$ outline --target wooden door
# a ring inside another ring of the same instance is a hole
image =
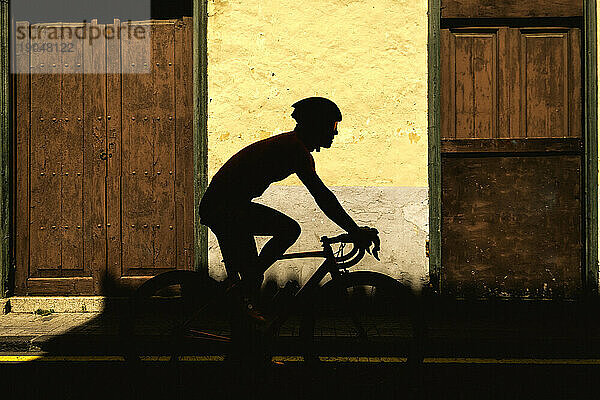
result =
[[[121,45],[121,57],[108,57],[115,61],[113,73],[109,74],[109,97],[113,95],[121,99],[120,103],[110,102],[108,113],[117,116],[109,121],[108,138],[108,219],[110,224],[108,238],[108,264],[111,277],[122,285],[135,286],[158,273],[174,269],[193,269],[193,163],[192,18],[176,21],[152,21],[139,25],[151,31],[152,42],[151,57],[147,61],[142,49],[136,47],[136,41],[122,40]],[[136,63],[148,62],[150,70],[147,74],[132,73]],[[108,52],[119,52],[118,48],[109,48]]]
[[[576,27],[542,27],[485,26],[479,27],[445,28],[441,31],[442,92],[442,290],[448,294],[480,296],[575,297],[581,289],[582,259],[582,189],[581,30]]]
[[[45,51],[47,43],[56,43],[55,39],[49,40],[49,26],[43,29],[23,23],[18,24],[35,32],[28,45],[30,52],[17,52],[16,61],[19,73],[15,75],[16,151],[16,212],[17,224],[16,247],[16,294],[90,294],[98,291],[99,276],[105,264],[106,243],[105,236],[105,185],[106,163],[100,158],[105,146],[105,76],[95,72],[104,68],[105,54],[102,38],[87,47],[83,40],[74,40],[71,52]],[[64,24],[53,24],[60,28]]]
[[[23,23],[18,25],[35,31],[27,48],[32,51],[18,53],[15,60],[21,73],[15,74],[16,192],[16,293],[21,295],[50,294],[73,295],[102,294],[106,276],[119,284],[134,285],[163,270],[192,268],[193,215],[192,148],[192,52],[191,17],[182,20],[150,21],[135,24],[151,32],[151,51],[133,45],[124,34],[120,40],[107,40],[104,34],[91,41],[69,38],[73,51],[62,52],[36,51],[49,43],[56,43],[56,38],[47,37],[49,24],[43,29]],[[150,63],[147,74],[130,68],[137,61]],[[113,25],[92,24],[103,32],[108,27],[114,31],[122,24],[117,20]],[[73,28],[80,27],[89,30],[90,24],[67,24]]]

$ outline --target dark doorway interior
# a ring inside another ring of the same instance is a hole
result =
[[[11,14],[14,21],[27,21],[31,23],[75,22],[90,21],[97,18],[98,23],[111,23],[116,18],[122,21],[132,20],[136,21],[154,19],[177,19],[185,16],[192,17],[193,0],[109,0],[97,1],[65,0],[20,0],[11,3]]]

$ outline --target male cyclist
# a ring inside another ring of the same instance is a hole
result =
[[[335,223],[354,237],[358,245],[367,249],[376,242],[376,231],[359,227],[345,211],[335,196],[325,185],[316,173],[314,159],[310,153],[321,148],[330,148],[337,131],[338,122],[342,120],[342,114],[335,103],[322,97],[311,97],[299,101],[292,105],[294,109],[292,116],[297,124],[293,131],[277,135],[251,144],[230,158],[219,170],[210,183],[200,203],[201,222],[211,228],[217,238],[229,278],[235,280],[241,276],[245,312],[257,321],[265,320],[253,307],[264,278],[264,273],[299,237],[301,229],[296,221],[275,209],[253,202],[254,198],[261,196],[271,183],[282,180],[292,174],[296,174],[309,191],[322,211]],[[272,236],[258,255],[254,236]]]

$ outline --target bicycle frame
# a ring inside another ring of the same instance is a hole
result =
[[[293,297],[295,304],[279,312],[267,328],[267,332],[272,333],[278,330],[285,322],[296,305],[300,303],[301,299],[311,292],[319,287],[319,284],[328,273],[331,273],[333,280],[340,271],[335,259],[330,243],[323,241],[323,251],[302,252],[285,254],[279,260],[287,259],[308,258],[325,258],[324,261],[308,280]]]
[[[329,318],[326,314],[321,315],[320,307],[331,303],[335,307],[352,308],[352,304],[345,302],[338,305],[335,300],[337,296],[351,295],[355,291],[346,289],[372,285],[376,293],[382,293],[384,297],[393,300],[414,301],[410,289],[385,274],[368,271],[358,271],[348,272],[347,269],[357,264],[369,249],[355,243],[347,233],[333,238],[321,237],[323,250],[283,254],[279,259],[320,258],[325,259],[301,288],[284,304],[276,309],[275,313],[268,323],[257,327],[257,331],[266,336],[276,336],[291,314],[297,312],[301,318],[299,337],[306,345],[304,357],[313,358],[310,348],[317,330],[321,329],[320,317]],[[188,342],[175,340],[177,338],[199,339],[214,343],[232,343],[231,335],[222,336],[220,332],[227,332],[227,319],[234,324],[241,323],[238,327],[234,326],[234,335],[250,328],[243,310],[235,305],[220,302],[224,300],[237,300],[226,298],[232,295],[232,289],[239,288],[240,280],[219,282],[196,276],[193,271],[174,271],[178,273],[167,272],[146,286],[145,290],[138,290],[140,299],[148,299],[164,288],[174,285],[180,285],[182,290],[181,294],[184,304],[191,305],[190,312],[179,321],[172,332],[177,336],[171,339],[176,346],[171,349],[171,357],[176,359],[184,347]],[[362,340],[367,340],[368,333],[359,316],[351,312],[352,325],[354,330],[350,336]],[[195,329],[193,322],[206,310],[213,310],[219,315],[212,326],[210,319],[205,320],[208,324],[205,331],[201,331],[200,323]],[[411,320],[411,337],[418,337],[423,327],[410,311],[408,316]],[[376,238],[372,252],[376,259],[380,241]],[[231,310],[222,310],[214,305],[234,306]],[[133,359],[139,359],[133,346],[134,352],[125,356]],[[185,293],[201,293],[201,297],[187,297]],[[331,274],[331,281],[321,284],[327,274]],[[344,246],[349,243],[354,244],[348,253]],[[340,243],[340,248],[332,248],[332,244]],[[393,297],[386,297],[385,292]],[[384,339],[390,334],[383,334]]]
[[[359,249],[355,246],[350,253],[344,256],[340,257],[340,263],[337,262],[331,246],[339,237],[333,238],[321,237],[323,250],[319,251],[300,252],[284,254],[278,260],[305,258],[325,258],[323,262],[308,280],[293,297],[293,303],[288,307],[277,313],[275,317],[264,329],[265,332],[271,334],[277,331],[285,322],[292,312],[302,300],[305,297],[313,291],[319,288],[320,283],[329,272],[332,276],[333,280],[342,273],[340,270],[353,265],[364,256],[364,249]],[[211,341],[230,342],[230,338],[222,336],[190,329],[190,333],[193,333],[196,337]],[[229,287],[225,294],[238,284],[236,283]],[[202,312],[202,308],[193,314],[196,316]]]
[[[272,334],[276,332],[285,322],[296,307],[301,304],[301,300],[313,291],[319,288],[319,284],[329,272],[332,279],[338,277],[343,273],[341,271],[357,263],[364,257],[365,250],[354,246],[349,253],[336,258],[331,247],[331,243],[351,243],[348,239],[347,233],[331,238],[324,236],[320,239],[324,250],[318,251],[311,251],[295,253],[290,253],[282,255],[278,260],[286,260],[300,258],[325,258],[323,262],[307,281],[293,297],[293,303],[288,307],[278,312],[276,315],[263,330],[265,333]],[[217,335],[188,328],[190,333],[196,338],[216,342],[232,342],[229,337]],[[208,306],[219,298],[215,298],[203,307],[195,311],[193,316],[189,319],[185,325],[193,320]],[[225,295],[240,283],[238,282],[230,286],[225,291]]]

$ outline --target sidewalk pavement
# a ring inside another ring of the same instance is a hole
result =
[[[421,313],[426,321],[427,333],[424,342],[424,357],[536,358],[586,359],[600,359],[600,319],[597,312],[599,302],[536,301],[460,301],[432,296],[423,299]],[[120,355],[119,314],[108,310],[116,306],[101,312],[51,313],[11,313],[0,315],[0,352],[17,354],[49,354]],[[333,355],[363,356],[386,355],[386,348],[347,347],[343,338],[331,337],[328,346]],[[289,355],[297,354],[298,342],[291,337],[278,337],[275,347],[278,354]],[[408,337],[394,337],[390,343],[395,349],[407,349]],[[402,356],[402,354],[387,354],[391,356]],[[155,350],[160,354],[160,347]]]

